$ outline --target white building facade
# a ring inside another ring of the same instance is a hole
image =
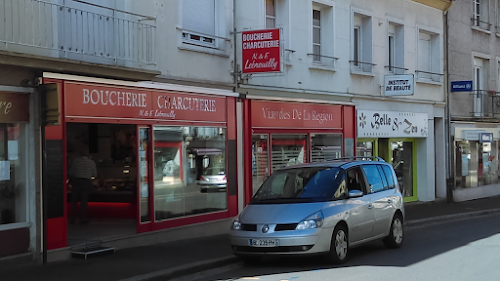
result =
[[[264,139],[272,151],[280,150],[290,154],[297,150],[301,161],[316,161],[315,155],[324,155],[325,149],[330,148],[329,153],[339,156],[364,155],[379,156],[394,163],[406,201],[432,201],[440,197],[446,197],[445,114],[444,46],[443,11],[451,5],[451,1],[331,1],[325,0],[296,2],[284,0],[269,1],[235,1],[237,31],[281,28],[282,72],[271,74],[241,74],[238,91],[252,102],[328,104],[342,107],[343,112],[348,113],[351,106],[355,108],[355,120],[350,120],[348,115],[343,115],[343,123],[340,127],[334,124],[322,131],[306,130],[284,121],[281,128],[265,128],[260,125],[251,125],[252,143],[252,160],[271,157],[271,167],[263,166],[264,171],[270,171],[279,165],[279,157],[273,153],[266,155],[264,147],[256,149]],[[236,63],[241,64],[241,42],[238,36]],[[260,182],[253,162],[253,173],[250,182]],[[291,140],[286,148],[278,145],[283,138]],[[310,145],[300,145],[301,139],[306,139]],[[254,113],[255,109],[250,105],[247,111]],[[286,110],[286,106],[280,105],[275,108]],[[252,123],[252,117],[245,121]],[[302,153],[309,156],[302,159]]]

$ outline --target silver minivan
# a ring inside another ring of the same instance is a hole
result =
[[[324,254],[331,262],[340,263],[345,261],[350,248],[375,240],[381,239],[388,248],[399,248],[403,241],[403,230],[404,212],[403,199],[393,167],[378,157],[348,157],[326,162],[310,163],[287,167],[276,171],[265,181],[242,212],[233,220],[230,232],[230,240],[234,254],[241,257],[247,262],[257,262],[264,256],[279,255],[293,255]]]

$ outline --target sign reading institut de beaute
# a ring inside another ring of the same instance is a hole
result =
[[[242,73],[246,74],[253,73],[281,72],[280,29],[276,28],[277,29],[271,29],[247,31],[242,31]]]
[[[65,104],[66,116],[71,117],[94,117],[117,118],[144,119],[181,120],[207,121],[224,122],[226,119],[226,103],[225,98],[191,94],[187,93],[180,93],[150,89],[140,89],[136,88],[78,83],[65,83]]]

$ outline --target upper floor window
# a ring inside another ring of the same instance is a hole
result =
[[[487,88],[485,85],[488,80],[488,73],[487,69],[489,68],[489,60],[477,57],[474,57],[473,61],[474,67],[473,71],[474,77],[474,82],[473,89],[475,94],[474,97],[474,116],[484,116],[484,112],[487,107],[485,103],[491,101],[486,98],[487,93],[488,92],[484,90]]]
[[[497,9],[496,14],[496,33],[499,34],[500,34],[500,0],[497,0],[497,6],[496,4]]]
[[[266,0],[266,28],[275,28],[276,26],[276,0]]]
[[[405,70],[404,65],[404,42],[403,25],[393,23],[389,23],[388,37],[387,44],[387,56],[388,54],[386,70],[390,73],[399,74],[403,74]]]
[[[473,26],[488,30],[490,29],[490,24],[488,21],[488,12],[489,0],[473,0],[473,19],[472,17]]]
[[[353,17],[352,38],[352,54],[351,67],[351,71],[371,73],[374,64],[372,62],[372,18],[369,16],[357,13],[354,13]]]
[[[210,47],[216,47],[216,12],[217,8],[216,6],[218,1],[214,0],[205,0],[201,1],[195,0],[182,0],[182,22],[183,34],[182,32],[183,41],[186,43]]]
[[[443,75],[440,70],[441,64],[441,54],[440,49],[439,34],[421,30],[419,30],[418,51],[418,55],[417,68],[415,72],[417,73],[417,81],[423,82],[427,81],[432,82],[441,82],[441,78]]]
[[[313,2],[311,17],[312,15],[312,52],[307,55],[312,56],[313,68],[318,66],[330,68],[333,68],[336,59],[334,56],[334,7],[314,2]]]
[[[321,10],[317,9],[313,9],[312,13],[313,17],[313,26],[312,24],[313,32],[313,61],[321,61]]]

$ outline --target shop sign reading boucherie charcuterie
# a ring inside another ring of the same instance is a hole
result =
[[[277,72],[281,72],[281,70],[280,28],[272,29],[246,31],[242,31],[242,74],[256,73]]]
[[[225,122],[226,118],[226,105],[225,98],[191,94],[184,94],[167,91],[161,91],[153,89],[142,89],[136,88],[65,82],[65,113],[67,117],[90,117],[144,119],[179,120],[188,121],[202,121]]]

